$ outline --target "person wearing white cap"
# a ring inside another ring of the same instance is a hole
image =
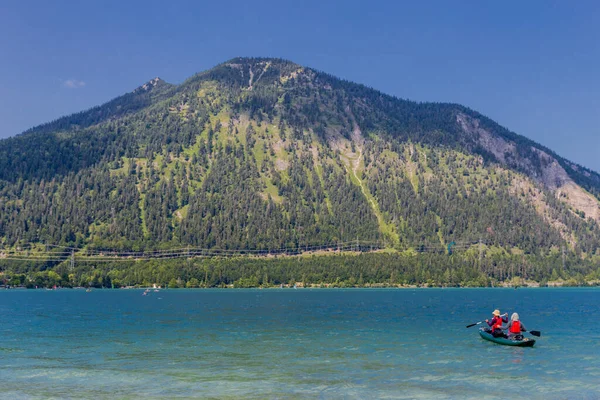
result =
[[[491,321],[487,319],[485,321],[490,327],[490,331],[494,337],[506,336],[502,331],[502,324],[508,322],[508,318],[507,314],[500,314],[500,311],[497,309],[492,312],[493,317]]]

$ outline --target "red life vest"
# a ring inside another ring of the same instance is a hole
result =
[[[512,333],[520,333],[521,331],[521,326],[520,321],[517,320],[512,322],[510,327],[509,330]]]
[[[494,317],[493,321],[492,319],[493,324],[491,328],[492,332],[493,331],[497,329],[501,329],[502,325],[502,317],[498,316],[499,317]]]

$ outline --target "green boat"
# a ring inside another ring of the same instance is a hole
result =
[[[482,338],[489,341],[499,344],[503,345],[523,347],[532,347],[535,343],[535,339],[525,338],[521,339],[523,340],[518,340],[501,337],[495,337],[487,331],[480,329],[479,333]]]

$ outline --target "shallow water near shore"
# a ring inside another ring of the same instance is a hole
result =
[[[142,290],[12,290],[0,291],[0,396],[15,398],[199,397],[236,398],[503,398],[517,392],[519,397],[552,399],[577,398],[600,398],[600,289],[588,288],[558,288],[554,289],[364,289],[163,290],[142,296]],[[518,311],[526,328],[543,332],[532,349],[501,346],[480,339],[476,326],[468,329],[464,326],[488,318],[494,308],[510,313]]]

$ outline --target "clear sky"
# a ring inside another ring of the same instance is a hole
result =
[[[596,1],[395,1],[207,1],[18,1],[0,1],[0,137],[13,136],[32,126],[100,104],[131,90],[156,76],[172,83],[179,83],[195,73],[237,56],[268,56],[285,58],[407,99],[461,103],[488,116],[510,129],[549,147],[569,159],[600,172],[600,2]]]

